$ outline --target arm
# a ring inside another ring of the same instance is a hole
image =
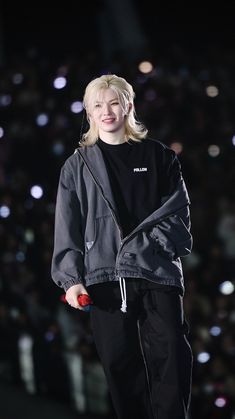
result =
[[[57,285],[66,291],[71,287],[78,284],[82,285],[83,267],[84,241],[81,232],[81,226],[80,203],[75,188],[73,177],[71,171],[64,165],[61,170],[56,201],[55,221],[54,238],[54,249],[52,258],[51,271],[52,278]]]
[[[158,224],[158,236],[164,248],[171,248],[170,243],[174,243],[172,253],[176,256],[185,256],[191,252],[192,246],[191,223],[189,206],[190,202],[187,189],[182,174],[181,165],[177,156],[173,150],[168,149],[164,157],[163,164],[162,179],[161,183],[162,201],[163,204],[171,201],[170,209],[172,205],[172,213],[170,210],[170,215]]]
[[[164,152],[162,161],[160,167],[161,167],[160,180],[160,188],[161,202],[162,206],[172,194],[176,188],[178,183],[182,177],[181,165],[177,156],[175,152],[171,149],[167,147]]]

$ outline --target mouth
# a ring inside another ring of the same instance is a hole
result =
[[[115,120],[115,118],[105,118],[107,119],[103,119],[102,122],[105,123],[109,124],[114,122]]]

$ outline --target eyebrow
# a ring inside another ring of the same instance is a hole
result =
[[[119,100],[118,98],[114,98],[110,100],[107,102],[111,102]],[[102,103],[105,101],[102,101],[96,100],[95,103]]]

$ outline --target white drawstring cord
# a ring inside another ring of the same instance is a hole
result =
[[[126,287],[125,278],[119,277],[120,293],[121,291],[122,303],[121,308],[120,310],[124,313],[128,312],[127,311],[127,307],[126,294]]]

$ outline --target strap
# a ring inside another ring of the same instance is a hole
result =
[[[127,311],[127,307],[126,292],[126,285],[125,278],[119,277],[120,293],[121,291],[122,303],[121,308],[120,310],[124,313],[128,312]]]

